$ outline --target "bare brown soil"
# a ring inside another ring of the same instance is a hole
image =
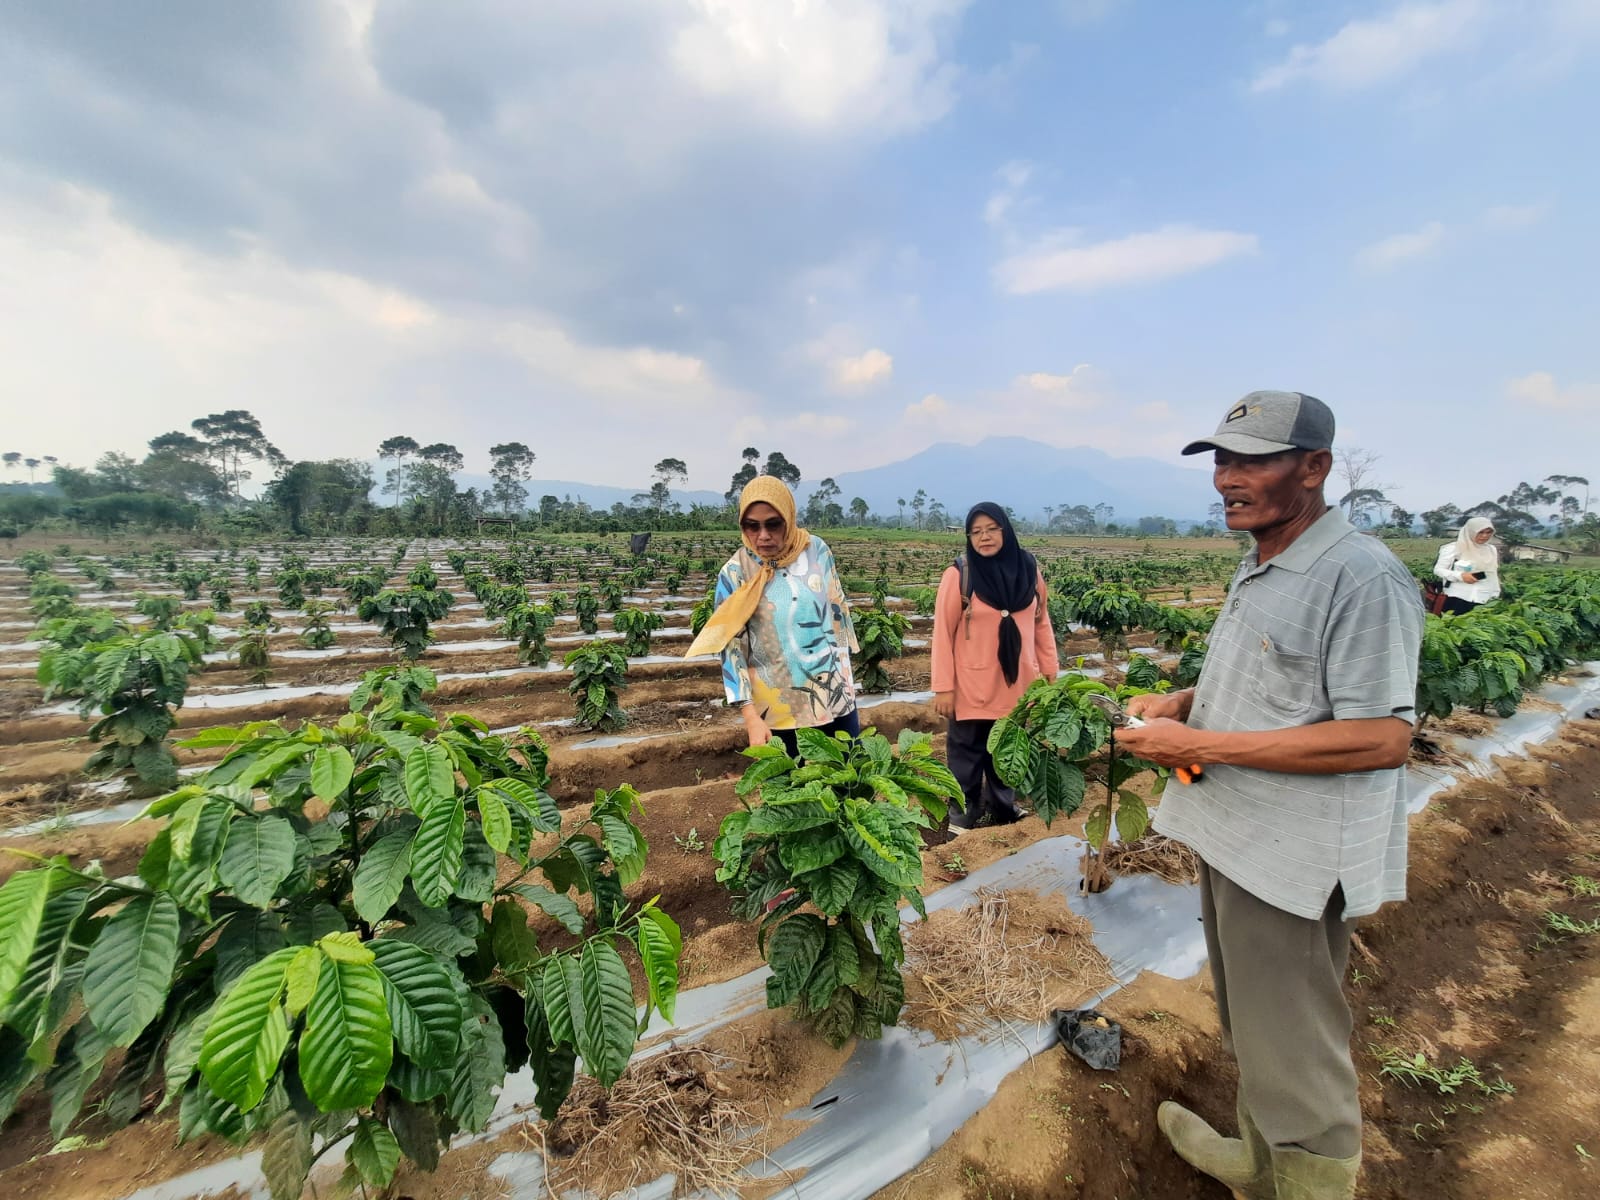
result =
[[[1595,1098],[1600,1086],[1600,936],[1541,939],[1548,910],[1586,919],[1600,918],[1600,899],[1578,897],[1562,882],[1579,875],[1600,880],[1600,721],[1571,724],[1559,743],[1537,750],[1534,762],[1508,761],[1494,779],[1469,781],[1436,800],[1413,824],[1411,899],[1363,922],[1349,993],[1358,1024],[1352,1043],[1362,1078],[1366,1158],[1359,1194],[1365,1200],[1570,1200],[1600,1192],[1600,1164],[1589,1158],[1600,1139]],[[1059,1049],[1041,1056],[1008,1078],[993,1101],[918,1169],[875,1195],[877,1200],[1222,1200],[1228,1191],[1198,1175],[1172,1153],[1153,1121],[1159,1101],[1174,1097],[1232,1133],[1236,1069],[1223,1050],[1207,973],[1182,982],[1147,973],[1100,1007],[1124,1026],[1124,1059],[1117,1074],[1094,1073]],[[1505,1096],[1444,1095],[1380,1076],[1382,1049],[1424,1054],[1446,1068],[1467,1057],[1489,1079],[1503,1077],[1516,1091]]]

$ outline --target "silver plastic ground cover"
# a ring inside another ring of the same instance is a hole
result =
[[[917,1166],[991,1099],[1006,1076],[1058,1040],[1053,1024],[996,1026],[980,1034],[942,1043],[927,1032],[894,1027],[878,1042],[859,1042],[839,1074],[803,1108],[789,1114],[800,1132],[749,1171],[753,1180],[786,1176],[791,1181],[774,1195],[785,1200],[862,1200]],[[1109,958],[1116,984],[1086,1002],[1099,1003],[1146,969],[1175,978],[1189,978],[1206,962],[1196,889],[1142,876],[1123,877],[1107,892],[1085,897],[1077,892],[1082,840],[1065,836],[1043,839],[927,897],[930,912],[969,903],[979,888],[1022,889],[1059,896],[1094,925],[1094,943]],[[1554,736],[1562,722],[1600,703],[1600,662],[1590,662],[1590,675],[1544,686],[1537,695],[1560,706],[1560,711],[1524,711],[1498,723],[1489,737],[1459,740],[1455,748],[1475,771],[1487,773],[1493,754],[1511,755]],[[673,1024],[654,1017],[640,1058],[659,1053],[669,1045],[696,1040],[765,1006],[765,966],[737,979],[683,992]],[[124,1200],[196,1200],[233,1188],[255,1200],[267,1200],[257,1151],[133,1192]],[[531,1119],[534,1090],[528,1069],[509,1077],[485,1132],[455,1140],[454,1148],[484,1140]],[[487,1169],[518,1200],[546,1197],[543,1163],[534,1150],[500,1154]],[[1418,812],[1455,778],[1439,770],[1412,768],[1409,811]],[[669,1175],[621,1194],[628,1200],[669,1200],[676,1183]],[[582,1190],[567,1190],[565,1200],[591,1200]]]

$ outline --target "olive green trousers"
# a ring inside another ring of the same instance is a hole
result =
[[[1224,1038],[1238,1061],[1241,1101],[1270,1145],[1297,1148],[1332,1158],[1348,1158],[1360,1152],[1362,1129],[1357,1077],[1349,1049],[1353,1022],[1343,987],[1353,924],[1342,919],[1343,891],[1336,887],[1320,920],[1301,918],[1270,905],[1202,862],[1201,873],[1202,918]]]

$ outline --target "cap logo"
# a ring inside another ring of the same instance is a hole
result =
[[[1260,412],[1260,405],[1251,406],[1241,401],[1227,413],[1224,423],[1230,423]]]

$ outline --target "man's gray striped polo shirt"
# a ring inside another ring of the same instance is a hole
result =
[[[1260,565],[1254,549],[1244,558],[1215,626],[1189,718],[1191,727],[1222,731],[1291,729],[1335,719],[1412,718],[1423,614],[1416,582],[1381,542],[1358,531],[1333,507],[1279,555]],[[1372,913],[1385,901],[1405,898],[1406,835],[1404,768],[1331,775],[1299,775],[1211,764],[1196,784],[1169,783],[1156,816],[1156,829],[1191,846],[1212,867],[1266,902],[1298,916],[1319,919],[1336,884],[1343,884],[1346,918]]]

